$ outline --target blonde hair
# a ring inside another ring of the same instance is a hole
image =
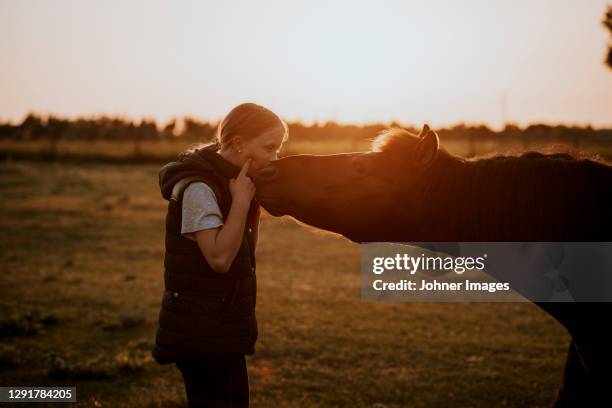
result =
[[[288,133],[288,125],[282,120],[272,111],[260,105],[253,103],[243,103],[232,109],[219,124],[217,128],[215,142],[220,146],[227,144],[238,134],[247,140],[250,140],[258,136],[263,132],[281,124],[284,130],[283,142],[287,141]]]
[[[199,149],[215,145],[217,150],[228,144],[235,136],[239,135],[245,139],[250,140],[258,136],[265,131],[279,125],[283,127],[284,131],[282,142],[284,143],[288,138],[288,125],[273,112],[263,106],[253,103],[243,103],[233,108],[223,119],[218,125],[213,139],[209,142],[197,144],[187,149],[182,155],[191,153]]]

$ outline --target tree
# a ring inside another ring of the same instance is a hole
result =
[[[610,31],[611,39],[612,37],[612,6],[608,6],[608,8],[606,12],[604,20],[602,22],[605,27]],[[608,46],[608,50],[606,59],[605,61],[608,66],[608,67],[612,69],[612,41]]]
[[[41,117],[33,113],[29,113],[27,116],[19,126],[22,136],[23,140],[37,139],[43,135],[45,129],[45,125]]]

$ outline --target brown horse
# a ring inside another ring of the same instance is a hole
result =
[[[388,130],[375,139],[371,151],[326,155],[298,155],[285,157],[272,163],[255,179],[258,201],[274,216],[289,215],[307,224],[341,234],[355,242],[382,241],[402,242],[519,241],[612,241],[612,166],[596,161],[576,158],[566,154],[544,154],[531,152],[518,156],[499,156],[485,159],[467,160],[453,155],[440,147],[438,135],[426,125],[418,136],[401,129]],[[612,303],[549,303],[537,304],[559,320],[569,331],[573,339],[566,368],[565,387],[557,404],[575,399],[584,404],[588,397],[599,398],[607,391],[603,385],[612,378],[612,350],[604,340],[602,315],[609,319]]]

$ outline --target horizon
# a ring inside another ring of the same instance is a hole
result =
[[[344,126],[395,123],[446,128],[462,124],[499,130],[509,123],[524,128],[532,124],[612,129],[612,71],[603,63],[610,37],[602,23],[607,4],[604,0],[583,3],[578,0],[519,0],[510,6],[501,1],[472,0],[460,6],[449,0],[372,3],[337,2],[291,3],[270,0],[260,3],[240,2],[237,6],[210,2],[163,3],[142,1],[93,3],[66,0],[49,3],[0,1],[0,51],[4,57],[0,86],[0,122],[21,123],[28,113],[65,118],[109,116],[135,121],[152,118],[159,124],[186,117],[212,122],[220,120],[234,105],[250,100],[272,109],[287,122],[320,123],[332,121]]]
[[[217,126],[222,118],[211,119],[189,116],[178,116],[169,118],[165,121],[159,121],[155,118],[151,117],[147,117],[133,118],[125,116],[111,116],[103,114],[72,116],[64,116],[53,114],[40,114],[36,112],[28,112],[20,120],[14,121],[0,120],[0,125],[10,125],[16,127],[21,125],[28,115],[32,115],[41,119],[45,123],[51,117],[61,120],[72,122],[79,120],[89,120],[96,121],[104,118],[112,120],[120,120],[128,123],[132,123],[137,126],[144,122],[153,122],[160,132],[167,125],[174,121],[179,128],[184,120],[189,119],[199,122]],[[469,128],[485,127],[494,132],[501,132],[508,127],[515,127],[524,130],[532,126],[562,127],[569,128],[587,129],[590,128],[596,131],[607,131],[612,130],[612,126],[597,127],[590,124],[575,124],[560,122],[551,122],[541,121],[528,123],[522,125],[512,122],[507,122],[500,128],[493,127],[486,123],[480,122],[455,122],[440,126],[432,126],[428,123],[434,130],[447,129],[451,129],[462,126]],[[342,127],[347,126],[363,127],[376,126],[392,127],[397,125],[403,128],[409,128],[420,129],[425,123],[421,124],[397,121],[375,121],[362,123],[333,121],[333,119],[308,121],[298,120],[286,120],[282,118],[288,125],[301,125],[305,127],[324,126],[328,123]]]

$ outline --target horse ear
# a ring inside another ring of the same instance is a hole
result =
[[[428,124],[424,124],[424,125],[420,133],[419,134],[419,138],[421,138],[425,136],[430,130],[430,126],[429,128]]]
[[[430,164],[437,155],[439,148],[439,138],[436,132],[428,129],[426,133],[420,138],[416,147],[415,154],[415,159],[418,166],[426,166]]]

